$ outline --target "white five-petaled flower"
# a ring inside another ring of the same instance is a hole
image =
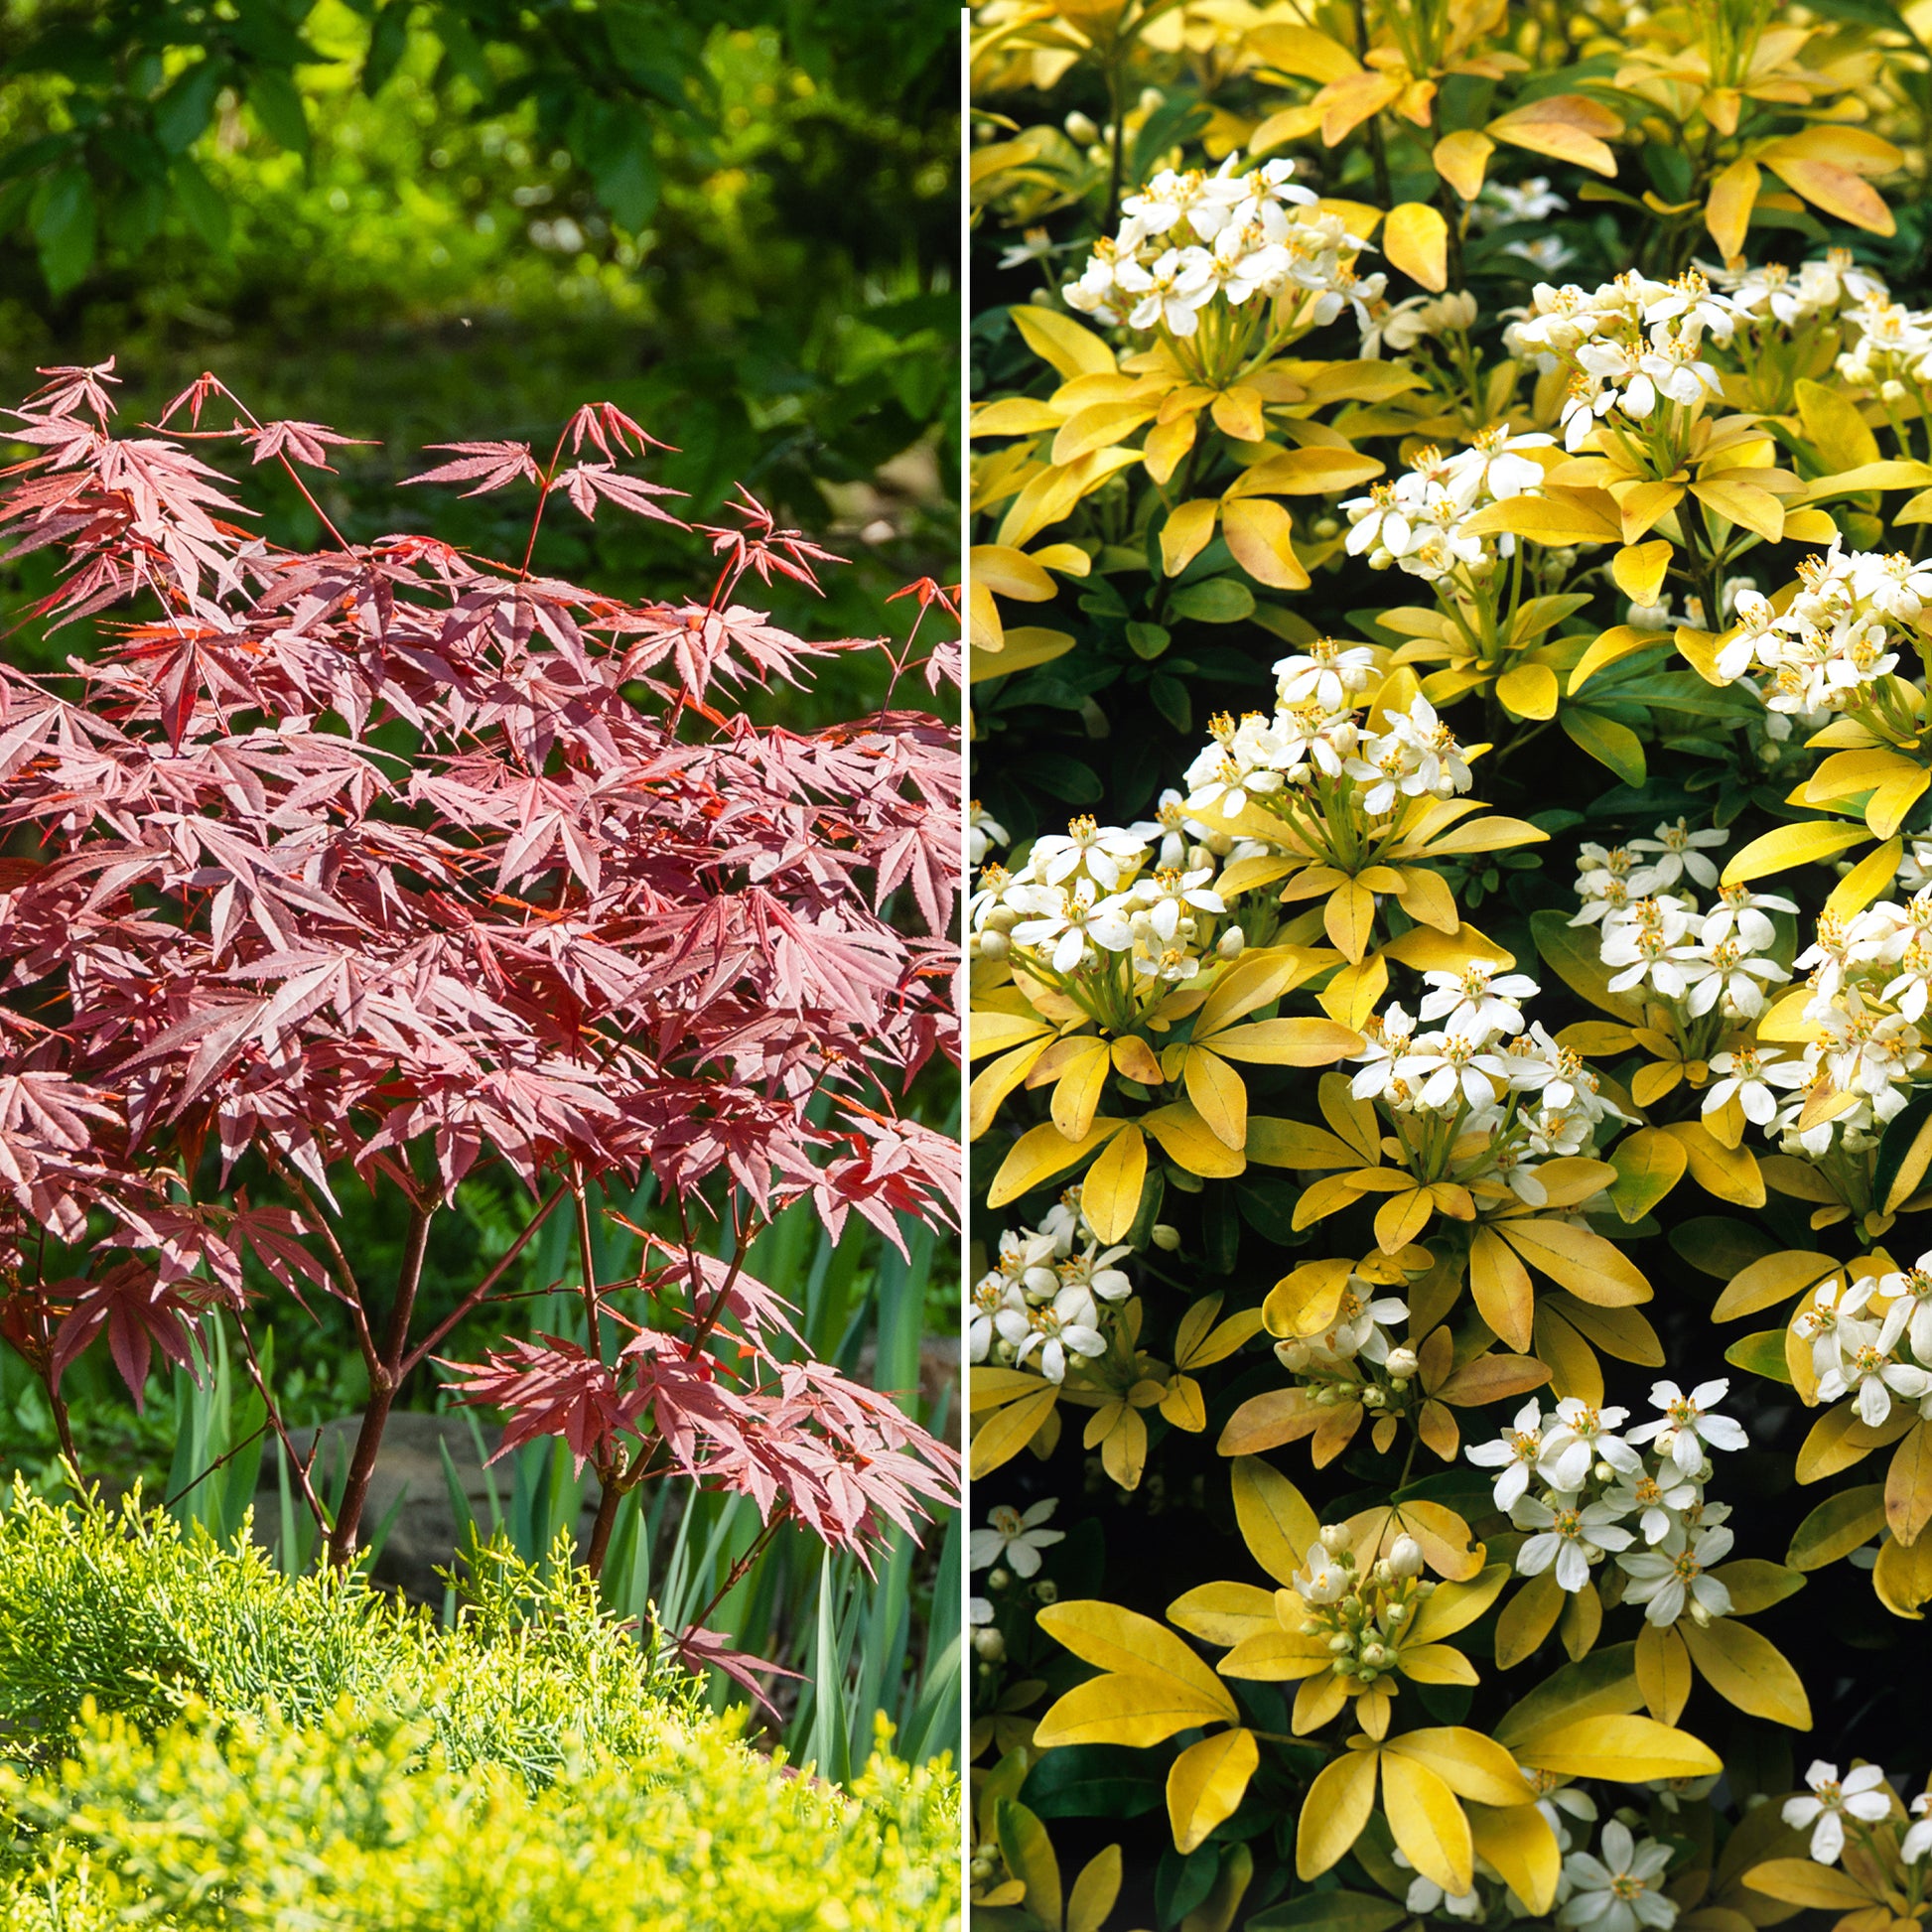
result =
[[[1674,1381],[1660,1380],[1652,1385],[1651,1403],[1665,1412],[1661,1420],[1629,1431],[1630,1443],[1656,1442],[1659,1453],[1668,1456],[1685,1474],[1694,1474],[1703,1460],[1704,1446],[1732,1451],[1749,1446],[1744,1428],[1732,1419],[1708,1413],[1728,1391],[1727,1377],[1698,1384],[1687,1396]]]
[[[1419,1017],[1423,1022],[1442,1020],[1447,1032],[1484,1044],[1498,1035],[1512,1035],[1521,1032],[1525,1023],[1519,1005],[1539,992],[1538,983],[1521,974],[1495,975],[1495,967],[1488,961],[1473,961],[1458,971],[1431,971],[1424,974],[1425,984],[1431,989],[1420,1002]]]
[[[1582,1590],[1587,1583],[1592,1559],[1600,1554],[1625,1550],[1633,1540],[1631,1533],[1619,1526],[1614,1507],[1604,1502],[1584,1503],[1579,1495],[1553,1491],[1545,1498],[1523,1497],[1511,1513],[1516,1525],[1533,1531],[1517,1553],[1518,1574],[1534,1576],[1554,1568],[1559,1587],[1570,1593]]]
[[[1035,1351],[1038,1353],[1040,1374],[1056,1385],[1064,1380],[1068,1354],[1092,1358],[1106,1352],[1106,1339],[1094,1325],[1095,1315],[1092,1300],[1084,1289],[1068,1287],[1061,1289],[1051,1304],[1021,1311],[1006,1309],[995,1314],[995,1325],[1001,1336],[1016,1348],[1016,1362],[1024,1364]]]
[[[1480,1466],[1500,1468],[1501,1472],[1495,1479],[1493,1497],[1497,1509],[1510,1511],[1525,1494],[1542,1449],[1541,1426],[1542,1416],[1539,1404],[1533,1399],[1518,1410],[1511,1427],[1493,1441],[1476,1445],[1465,1450],[1469,1460]]]
[[[1638,1843],[1626,1826],[1614,1818],[1604,1825],[1600,1841],[1600,1858],[1586,1852],[1572,1852],[1564,1861],[1563,1875],[1571,1893],[1556,1915],[1559,1924],[1576,1932],[1639,1932],[1639,1928],[1668,1928],[1675,1923],[1679,1907],[1659,1887],[1673,1856],[1668,1845],[1649,1840]]]
[[[1728,1614],[1732,1602],[1726,1586],[1707,1571],[1728,1554],[1734,1540],[1731,1530],[1724,1527],[1707,1528],[1690,1537],[1681,1525],[1674,1525],[1654,1548],[1618,1555],[1617,1562],[1631,1580],[1625,1590],[1626,1600],[1645,1603],[1646,1621],[1660,1627],[1674,1624],[1690,1607],[1695,1618],[1700,1609],[1707,1618]]]
[[[1923,1793],[1912,1802],[1911,1813],[1917,1821],[1906,1832],[1900,1848],[1900,1857],[1906,1863],[1914,1863],[1932,1850],[1932,1793]]]
[[[1815,1861],[1829,1864],[1837,1862],[1845,1843],[1845,1816],[1869,1824],[1885,1818],[1890,1810],[1890,1793],[1885,1787],[1883,1769],[1875,1764],[1858,1765],[1841,1780],[1835,1764],[1815,1759],[1805,1776],[1811,1795],[1791,1798],[1781,1808],[1784,1821],[1799,1831],[1811,1827],[1810,1856]]]
[[[996,1505],[990,1512],[986,1527],[973,1530],[969,1539],[969,1570],[988,1569],[1002,1563],[1023,1579],[1036,1575],[1041,1567],[1040,1551],[1064,1539],[1064,1532],[1042,1527],[1057,1508],[1057,1498],[1049,1497],[1035,1503],[1023,1513],[1009,1505]]]
[[[1717,828],[1692,829],[1682,817],[1675,825],[1659,824],[1652,838],[1630,840],[1631,852],[1656,856],[1646,867],[1655,888],[1672,886],[1685,876],[1708,889],[1719,885],[1718,867],[1705,854],[1709,848],[1724,847],[1728,841],[1728,833]]]
[[[1626,1475],[1641,1467],[1641,1458],[1633,1448],[1614,1433],[1626,1419],[1627,1411],[1617,1406],[1598,1410],[1576,1396],[1560,1399],[1551,1428],[1546,1431],[1539,1460],[1539,1474],[1551,1487],[1565,1492],[1581,1490],[1599,1461]]]

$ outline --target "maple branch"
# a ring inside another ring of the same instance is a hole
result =
[[[379,1363],[376,1346],[354,1274],[328,1218],[318,1209],[303,1177],[287,1163],[272,1142],[264,1141],[260,1149],[269,1167],[297,1198],[334,1258],[337,1272],[335,1282],[337,1298],[347,1307],[365,1366],[372,1376]]]
[[[559,1182],[548,1197],[540,1204],[510,1247],[476,1288],[469,1292],[446,1318],[434,1327],[421,1343],[405,1357],[400,1367],[400,1375],[406,1379],[444,1338],[487,1296],[489,1291],[517,1259],[568,1191],[564,1182]]]
[[[190,1494],[210,1476],[261,1438],[271,1428],[267,1418],[240,1441],[216,1457],[187,1482],[183,1488],[165,1499],[162,1508],[171,1509],[186,1496]]]
[[[348,553],[351,547],[320,505],[284,452],[276,451],[277,460],[323,526],[334,539],[342,551]],[[215,385],[223,396],[236,407],[255,429],[260,430],[263,426],[238,396],[217,381]]]
[[[624,1494],[632,1484],[621,1479],[614,1468],[608,1475],[600,1474],[601,1490],[598,1508],[585,1558],[585,1566],[592,1578],[600,1578],[607,1557],[619,1507]]]
[[[242,1346],[251,1380],[265,1407],[267,1425],[273,1428],[281,1444],[287,1463],[294,1471],[320,1537],[328,1537],[331,1528],[327,1512],[312,1483],[312,1467],[321,1444],[321,1431],[315,1434],[307,1457],[297,1451],[281,1413],[270,1392],[251,1335],[245,1322],[237,1320],[235,1324]]]
[[[551,481],[560,462],[565,441],[570,431],[567,424],[560,432],[548,465],[542,472],[539,479],[539,496],[534,512],[518,577],[519,582],[528,580],[537,537],[547,504]]]
[[[702,1627],[730,1591],[742,1579],[771,1540],[780,1526],[792,1518],[791,1506],[787,1504],[774,1513],[743,1555],[733,1564],[715,1594],[691,1620],[686,1627],[686,1633]]]
[[[426,1254],[429,1229],[436,1210],[433,1204],[414,1204],[412,1212],[385,1351],[371,1376],[371,1384],[330,1547],[330,1562],[345,1568],[354,1553],[356,1536],[387,1421],[402,1379],[400,1372]]]

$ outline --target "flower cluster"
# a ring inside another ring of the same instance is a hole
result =
[[[1897,645],[1903,631],[1916,628],[1932,593],[1932,571],[1904,553],[1845,552],[1836,538],[1829,552],[1809,556],[1799,563],[1800,588],[1781,612],[1757,591],[1741,590],[1735,600],[1736,622],[1716,654],[1719,677],[1733,682],[1757,670],[1768,673],[1760,689],[1768,710],[1821,724],[1829,714],[1862,708],[1872,701],[1872,685],[1899,664]]]
[[[1212,172],[1164,170],[1122,203],[1123,218],[1116,235],[1097,240],[1080,277],[1062,291],[1068,307],[1107,325],[1191,339],[1201,327],[1201,313],[1219,298],[1235,310],[1297,291],[1309,300],[1311,325],[1332,322],[1350,302],[1367,328],[1371,308],[1379,303],[1386,277],[1356,278],[1353,262],[1370,243],[1350,233],[1341,217],[1318,210],[1314,193],[1294,183],[1295,162],[1279,158],[1244,169],[1236,152]]]
[[[1720,887],[1718,867],[1710,854],[1728,843],[1721,829],[1694,829],[1683,820],[1657,826],[1653,837],[1610,848],[1587,842],[1581,849],[1576,890],[1583,904],[1572,925],[1598,924],[1600,961],[1611,970],[1610,991],[1632,992],[1678,1003],[1691,1019],[1713,1014],[1732,1022],[1753,1020],[1765,1010],[1768,988],[1790,979],[1790,971],[1771,954],[1778,936],[1771,912],[1796,912],[1793,902],[1739,886]],[[1716,904],[1701,908],[1694,888],[1716,889]]]
[[[1008,1230],[1001,1234],[997,1262],[974,1286],[968,1319],[969,1360],[1032,1369],[1056,1385],[1064,1381],[1071,1358],[1095,1358],[1107,1350],[1107,1311],[1128,1302],[1133,1286],[1117,1264],[1132,1251],[1123,1246],[1103,1248],[1081,1218],[1076,1187],[1068,1190],[1039,1229]]]
[[[1582,451],[1598,425],[1614,413],[1625,423],[1643,424],[1662,407],[1691,407],[1722,393],[1718,372],[1704,354],[1705,337],[1720,345],[1728,343],[1740,320],[1735,300],[1715,290],[1703,274],[1694,270],[1669,282],[1658,282],[1632,270],[1588,292],[1576,285],[1537,284],[1528,310],[1504,332],[1508,347],[1546,371],[1568,366],[1574,373],[1560,419],[1566,448]]]
[[[1793,1325],[1800,1338],[1810,1343],[1819,1399],[1824,1402],[1852,1401],[1862,1422],[1875,1430],[1889,1419],[1895,1399],[1932,1417],[1932,1253],[1926,1253],[1908,1270],[1868,1274],[1842,1286],[1830,1282],[1819,1289]]]
[[[1044,968],[1063,980],[1085,972],[1126,978],[1128,990],[1161,988],[1193,975],[1216,935],[1226,958],[1240,952],[1239,934],[1218,928],[1227,906],[1212,886],[1219,859],[1205,842],[1209,830],[1184,816],[1177,793],[1163,798],[1160,819],[1127,827],[1103,826],[1088,815],[1070,821],[1066,835],[1045,834],[1035,841],[1025,865],[1010,872],[996,863],[983,867],[970,907],[976,957],[1004,959],[1015,945],[1027,949],[1036,969]]]
[[[1736,314],[1756,324],[1795,330],[1821,319],[1829,320],[1843,315],[1857,323],[1869,308],[1887,302],[1887,287],[1877,273],[1855,261],[1849,249],[1833,248],[1823,258],[1792,267],[1778,262],[1707,270],[1711,280],[1726,293]]]
[[[1417,696],[1406,711],[1385,715],[1381,732],[1366,728],[1357,696],[1372,673],[1371,650],[1321,639],[1276,665],[1279,699],[1273,716],[1249,712],[1238,722],[1225,713],[1210,720],[1211,741],[1186,769],[1186,810],[1211,824],[1214,817],[1236,818],[1252,800],[1272,805],[1290,786],[1356,804],[1368,820],[1388,818],[1416,797],[1448,798],[1468,790],[1471,780],[1464,750],[1428,701]]]
[[[1502,1436],[1465,1451],[1472,1462],[1496,1470],[1494,1500],[1528,1536],[1516,1555],[1517,1572],[1530,1577],[1552,1571],[1561,1589],[1575,1593],[1588,1586],[1591,1570],[1613,1554],[1621,1572],[1620,1598],[1644,1605],[1647,1622],[1668,1627],[1688,1612],[1700,1624],[1727,1614],[1731,1606],[1728,1589],[1709,1569],[1729,1553],[1728,1506],[1705,1502],[1704,1488],[1712,1472],[1708,1449],[1735,1450],[1748,1445],[1740,1423],[1713,1412],[1728,1390],[1722,1378],[1684,1392],[1675,1381],[1658,1381],[1650,1393],[1659,1417],[1626,1431],[1627,1410],[1595,1407],[1577,1397],[1562,1398],[1548,1415],[1534,1399],[1523,1406]]]
[[[1513,433],[1505,425],[1480,432],[1470,446],[1448,455],[1432,445],[1417,452],[1407,473],[1341,504],[1350,524],[1344,547],[1350,555],[1365,556],[1372,570],[1397,567],[1432,584],[1479,572],[1514,552],[1515,538],[1507,534],[1489,540],[1469,529],[1473,517],[1488,504],[1537,491],[1545,476],[1542,465],[1524,451],[1552,447],[1555,438],[1543,433]]]
[[[1329,1669],[1348,1695],[1358,1695],[1392,1673],[1419,1610],[1438,1586],[1425,1576],[1422,1546],[1407,1534],[1397,1536],[1386,1555],[1374,1563],[1362,1564],[1344,1526],[1330,1524],[1310,1544],[1302,1569],[1291,1579],[1291,1587],[1309,1614],[1299,1622],[1299,1634],[1320,1638],[1333,1658]]]
[[[1367,1043],[1350,1086],[1353,1097],[1377,1102],[1389,1113],[1406,1145],[1411,1133],[1480,1141],[1475,1173],[1492,1173],[1506,1189],[1531,1206],[1542,1206],[1547,1195],[1535,1173],[1538,1160],[1580,1154],[1591,1145],[1601,1120],[1626,1118],[1575,1052],[1556,1043],[1539,1022],[1526,1025],[1520,1002],[1538,993],[1538,984],[1519,974],[1497,975],[1492,965],[1477,959],[1458,971],[1430,971],[1414,1021],[1399,1004],[1369,1018],[1363,1029]],[[1417,1033],[1418,1022],[1441,1021],[1434,1031]]]

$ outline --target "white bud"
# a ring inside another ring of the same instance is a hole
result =
[[[1405,1382],[1414,1378],[1419,1371],[1419,1361],[1415,1350],[1405,1345],[1390,1349],[1385,1365],[1389,1374],[1399,1382]]]
[[[1389,1553],[1388,1564],[1396,1576],[1405,1579],[1413,1579],[1421,1574],[1424,1560],[1421,1545],[1411,1536],[1404,1534],[1397,1538]]]
[[[1007,957],[1011,949],[1011,941],[1006,933],[992,928],[977,935],[977,946],[980,957],[997,961]]]
[[[1323,1549],[1331,1555],[1337,1555],[1349,1547],[1349,1538],[1345,1526],[1337,1524],[1323,1527],[1319,1533],[1319,1540]]]
[[[1101,132],[1094,121],[1085,113],[1075,110],[1065,117],[1063,127],[1070,140],[1084,149],[1098,141]]]
[[[1245,938],[1242,928],[1238,925],[1229,928],[1221,937],[1216,948],[1218,956],[1224,961],[1231,961],[1239,957],[1245,948]]]
[[[974,1630],[972,1640],[975,1652],[982,1659],[989,1662],[997,1662],[1005,1656],[1004,1638],[998,1629],[991,1626],[982,1626]]]

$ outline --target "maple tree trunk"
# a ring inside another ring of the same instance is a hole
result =
[[[352,1455],[337,1523],[330,1542],[329,1559],[336,1567],[345,1567],[354,1554],[359,1526],[384,1432],[400,1384],[414,1305],[424,1263],[432,1209],[419,1207],[412,1215],[384,1356],[374,1374]]]
[[[614,1477],[603,1480],[599,1505],[585,1560],[586,1567],[593,1578],[601,1578],[623,1490]]]

